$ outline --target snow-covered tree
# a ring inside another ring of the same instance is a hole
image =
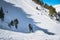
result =
[[[44,4],[42,0],[31,0],[40,5],[43,5]]]
[[[55,7],[54,9],[52,6],[49,6],[48,10],[49,8],[49,15],[50,17],[54,15],[54,13],[56,13]]]

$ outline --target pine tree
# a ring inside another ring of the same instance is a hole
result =
[[[45,2],[44,7],[48,9],[49,8],[48,3],[47,5]]]
[[[50,17],[54,15],[54,13],[56,13],[55,7],[54,9],[52,6],[49,6],[49,15]]]
[[[44,4],[42,0],[31,0],[40,5],[43,5]]]

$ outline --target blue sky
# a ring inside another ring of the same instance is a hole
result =
[[[42,0],[43,2],[48,4],[49,5],[53,5],[51,6],[56,5],[60,4],[60,0]]]

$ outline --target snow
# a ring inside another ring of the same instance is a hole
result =
[[[60,37],[58,36],[50,36],[52,35],[49,36],[45,35],[41,35],[43,34],[38,31],[35,33],[28,33],[26,34],[22,33],[18,33],[10,31],[0,29],[1,30],[0,35],[0,37],[1,35],[0,40],[60,40]],[[3,34],[3,32],[4,32],[4,33]],[[39,35],[39,33],[40,33],[40,34]]]
[[[60,4],[58,5],[54,5],[53,7],[55,8],[57,12],[60,12]]]
[[[41,6],[40,6],[32,1],[33,0],[0,0],[0,5],[3,7],[5,15],[5,18],[4,22],[1,22],[1,19],[0,22],[0,40],[60,40],[60,30],[59,32],[60,28],[60,23],[57,24],[54,20],[50,19],[48,15],[49,13],[49,11]],[[8,23],[12,20],[13,20],[17,18],[19,20],[18,29],[16,29],[13,25],[10,29],[8,26]],[[32,24],[33,30],[34,32],[33,33],[31,32],[30,34],[28,24]],[[40,10],[36,10],[36,7],[39,7]],[[8,14],[7,12],[8,10]],[[45,13],[45,11],[46,11],[46,12]]]

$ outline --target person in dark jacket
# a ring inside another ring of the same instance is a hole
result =
[[[33,29],[30,23],[29,26],[29,31],[32,32],[33,32]]]
[[[4,15],[3,8],[1,6],[0,13],[0,18],[3,22],[4,20]]]
[[[15,19],[14,22],[16,30],[18,27],[18,19]]]
[[[11,26],[14,26],[14,22],[12,20],[8,25],[11,29]]]

